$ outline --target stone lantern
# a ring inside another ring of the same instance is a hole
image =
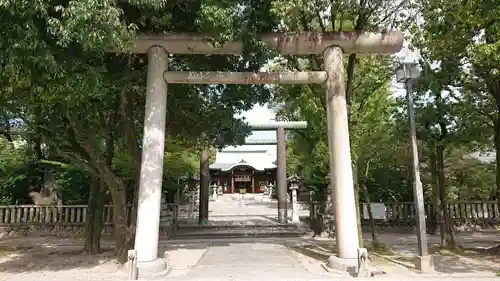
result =
[[[274,186],[270,181],[267,187],[267,193],[271,199],[272,195]]]
[[[299,190],[299,184],[301,179],[296,175],[295,174],[290,177],[287,180],[290,185],[290,189],[292,194],[291,198],[292,204],[292,221],[293,223],[297,223],[300,221],[298,213],[299,206],[298,208],[297,193],[298,188]]]
[[[218,189],[217,191],[218,188],[216,183],[213,183],[211,187],[212,191],[211,201],[216,201],[218,197],[218,191],[217,193]]]
[[[325,192],[325,212],[333,214],[334,213],[333,202],[333,189],[331,180],[331,176],[329,173],[326,177],[325,175],[325,182],[327,186]]]
[[[326,201],[324,207],[325,205],[324,216],[324,224],[325,222],[327,228],[331,235],[333,233],[335,226],[334,218],[335,212],[334,206],[333,189],[331,178],[331,177],[330,173],[329,175],[325,176],[325,181],[327,185],[325,197]]]

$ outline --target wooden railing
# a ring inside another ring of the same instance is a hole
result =
[[[500,214],[497,201],[488,201],[484,202],[478,201],[453,201],[446,204],[451,217],[456,220],[492,219],[500,219]],[[412,202],[392,202],[388,203],[376,203],[371,206],[378,205],[377,211],[373,210],[375,218],[393,221],[415,220],[416,214],[415,204]],[[325,203],[318,201],[314,201],[310,203],[310,210],[315,210],[312,212],[317,212],[321,209],[319,206]],[[433,204],[425,204],[425,212],[427,216],[432,215]],[[363,219],[367,218],[365,203],[361,203],[363,212]],[[381,211],[380,204],[384,204],[385,208]]]
[[[479,201],[452,201],[447,204],[448,212],[452,218],[458,220],[481,219],[500,219],[500,215],[497,201],[487,201],[483,202]],[[416,213],[415,204],[412,202],[399,202],[397,203],[386,203],[386,218],[389,220],[408,220],[416,217]],[[425,212],[428,217],[431,213],[432,215],[433,204],[425,204]]]
[[[8,205],[6,206],[0,206],[0,225],[44,224],[83,225],[87,219],[87,205],[40,206],[34,205]],[[451,217],[457,220],[484,219],[500,219],[500,212],[496,201],[481,202],[477,201],[457,201],[446,204]],[[400,221],[413,220],[416,215],[414,204],[413,202],[393,202],[389,203],[384,203],[385,208],[377,208],[378,214],[374,214],[379,218],[382,217],[386,220]],[[105,205],[103,212],[103,224],[110,225],[113,221],[113,213],[111,205]],[[175,213],[176,204],[169,204],[166,206],[168,210],[166,216],[168,219],[174,217]],[[188,208],[182,204],[178,211],[183,216],[194,212],[193,208]],[[425,207],[427,217],[432,213],[432,204],[426,204]],[[318,210],[317,206],[321,204],[320,202],[312,202],[309,207]],[[129,215],[131,211],[131,205],[128,208]]]
[[[52,224],[75,225],[84,225],[87,219],[87,205],[73,205],[51,206],[23,205],[5,205],[0,207],[0,225],[11,225],[34,224]],[[106,226],[112,224],[113,220],[113,216],[112,205],[105,205],[103,211],[103,222]],[[167,204],[169,208],[168,216],[173,216],[174,204]],[[132,207],[128,206],[127,214],[131,214]]]

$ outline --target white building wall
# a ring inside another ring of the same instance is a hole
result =
[[[273,163],[276,159],[276,146],[274,145],[265,146],[247,145],[242,145],[244,146],[230,147],[225,148],[221,151],[217,152],[216,157],[216,163],[237,163],[243,160],[248,163],[250,163],[258,166],[266,164]]]

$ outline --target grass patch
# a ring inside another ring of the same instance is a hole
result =
[[[33,249],[33,246],[15,246],[1,245],[0,248],[0,257],[4,257],[15,253],[27,251]]]
[[[380,242],[375,240],[376,241],[372,241],[369,251],[379,254],[384,255],[391,255],[395,254],[395,253],[391,246]]]
[[[411,256],[398,256],[393,259],[397,261],[398,261],[404,264],[408,267],[414,267],[415,259],[415,257]]]
[[[321,247],[314,245],[294,245],[296,246],[291,246],[288,248],[298,253],[317,260],[323,262],[329,261],[328,260],[328,258],[334,253],[329,251],[323,247]]]
[[[476,256],[493,256],[499,254],[500,247],[498,246],[493,247],[489,248],[465,248],[460,246],[450,247],[442,247],[437,246],[429,248],[429,253],[434,254],[438,254],[447,256],[456,255],[473,257]]]
[[[429,253],[432,254],[437,254],[445,256],[462,255],[470,255],[474,254],[474,250],[466,249],[460,246],[447,247],[435,246],[434,246],[429,248]]]

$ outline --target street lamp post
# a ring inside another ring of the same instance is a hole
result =
[[[396,70],[396,79],[398,83],[405,83],[408,114],[408,119],[410,134],[410,139],[412,152],[413,186],[414,198],[417,214],[417,229],[418,255],[415,260],[415,269],[422,271],[429,271],[433,270],[433,265],[432,256],[429,255],[427,241],[425,215],[425,209],[422,184],[420,178],[419,164],[416,131],[412,92],[413,82],[420,77],[420,70],[417,63],[402,63]]]

